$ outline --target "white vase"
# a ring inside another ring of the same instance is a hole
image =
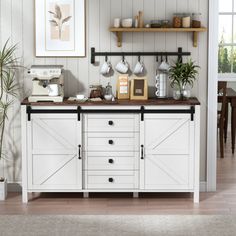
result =
[[[2,201],[6,200],[7,194],[7,179],[3,179],[5,180],[2,182],[0,180],[0,201]]]

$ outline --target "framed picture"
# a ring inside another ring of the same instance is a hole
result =
[[[35,35],[36,57],[85,57],[85,0],[35,0]]]
[[[134,77],[136,78],[132,78],[131,83],[130,96],[130,100],[147,100],[148,98],[148,87],[147,78],[145,77]]]

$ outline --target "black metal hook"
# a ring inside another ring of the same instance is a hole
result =
[[[109,61],[108,60],[108,55],[106,53],[105,58],[105,62]]]
[[[122,57],[122,61],[125,62],[125,55],[123,53]]]
[[[138,56],[138,62],[142,61],[141,60],[141,56],[139,54]]]
[[[156,62],[159,62],[159,58],[157,54],[156,58]]]

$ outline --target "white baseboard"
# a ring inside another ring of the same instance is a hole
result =
[[[17,182],[15,183],[8,183],[8,192],[20,192],[22,191],[22,187],[21,182]],[[205,181],[201,181],[200,184],[200,192],[206,192],[207,190],[207,182]]]

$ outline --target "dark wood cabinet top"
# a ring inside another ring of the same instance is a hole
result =
[[[96,102],[87,101],[85,102],[73,101],[69,101],[66,97],[63,102],[58,103],[52,102],[44,102],[30,103],[27,98],[22,101],[21,105],[40,106],[142,106],[140,105],[149,106],[153,106],[158,105],[162,106],[169,105],[196,105],[200,105],[200,103],[197,98],[191,98],[187,100],[175,100],[172,98],[166,98],[164,99],[156,98],[145,100],[134,101],[128,100],[116,100],[113,102],[104,101]]]

